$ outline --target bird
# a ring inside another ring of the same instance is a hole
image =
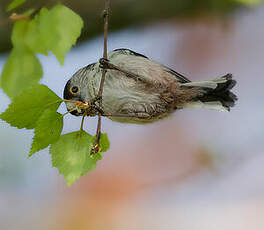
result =
[[[95,116],[99,114],[106,116],[114,121],[125,123],[143,124],[150,123],[169,117],[175,111],[187,108],[201,108],[212,109],[220,111],[230,111],[230,108],[234,107],[237,96],[230,90],[237,84],[230,73],[220,77],[211,80],[199,81],[192,81],[183,75],[164,65],[150,59],[144,55],[128,49],[116,49],[108,53],[107,58],[88,65],[78,70],[67,82],[64,89],[64,98],[67,109],[70,113],[76,116]],[[102,74],[103,68],[106,68],[106,72],[102,96],[102,105],[98,99],[98,95]],[[88,106],[80,107],[76,106],[78,102]]]

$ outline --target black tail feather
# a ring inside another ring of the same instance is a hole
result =
[[[210,102],[219,101],[226,109],[230,111],[230,108],[235,106],[235,101],[237,100],[237,96],[233,93],[230,90],[236,85],[236,81],[232,79],[232,74],[228,74],[222,77],[223,78],[227,80],[225,82],[217,83],[217,87],[215,89],[207,88],[203,88],[203,91],[204,89],[206,93],[196,99],[204,102]]]
[[[222,77],[222,78],[226,79],[226,82],[222,83],[218,83],[217,86],[217,88],[213,90],[215,93],[218,92],[223,92],[231,90],[236,84],[236,81],[232,79],[232,74],[228,74]]]

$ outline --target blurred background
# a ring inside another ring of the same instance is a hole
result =
[[[103,119],[103,131],[108,133],[111,144],[111,148],[98,163],[98,167],[68,188],[65,184],[63,178],[56,169],[51,167],[51,159],[47,149],[36,154],[31,159],[26,159],[30,148],[33,132],[29,130],[18,130],[1,121],[0,136],[0,230],[100,230],[139,229],[216,230],[220,229],[245,230],[264,230],[264,159],[263,140],[264,108],[263,104],[264,20],[264,7],[259,0],[118,0],[112,2],[110,24],[109,49],[128,48],[145,55],[170,67],[196,81],[221,76],[230,72],[238,82],[234,90],[239,98],[237,105],[230,113],[204,110],[187,110],[177,111],[168,119],[149,125],[128,125],[115,123],[107,119]],[[77,46],[68,53],[63,68],[52,54],[48,57],[39,55],[44,71],[42,83],[46,84],[60,96],[68,79],[80,68],[99,59],[102,54],[103,46],[101,14],[105,1],[91,0],[60,1],[81,15],[85,22],[83,33]],[[12,25],[0,24],[0,72],[10,49],[10,33]],[[64,133],[77,130],[80,126],[80,119],[70,115],[65,118]],[[54,5],[55,1],[36,1],[28,1],[20,11],[33,7]],[[0,95],[0,113],[6,109],[10,101],[1,90]],[[91,133],[95,133],[96,119],[88,118],[84,128]],[[1,0],[0,9],[0,20],[4,20],[9,16],[4,12],[9,0]],[[59,112],[66,112],[66,107],[62,105]]]

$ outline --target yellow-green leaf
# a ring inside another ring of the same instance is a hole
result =
[[[96,163],[97,161],[102,159],[103,155],[102,156],[102,152],[106,152],[110,147],[110,143],[108,137],[106,133],[101,133],[99,141],[99,152],[91,155],[89,154],[86,155],[86,158],[82,173],[82,175],[84,175],[88,173],[90,171],[96,168]],[[92,147],[96,137],[97,136],[93,136],[91,144],[92,144],[91,148]]]
[[[33,139],[33,142],[31,146],[31,150],[29,156],[29,157],[33,155],[36,152],[47,147],[51,144],[56,142],[59,138],[63,127],[63,118],[61,114],[53,110],[49,109],[46,109],[42,114],[36,124],[35,131],[35,135]]]
[[[76,42],[81,33],[81,30],[83,26],[83,22],[79,15],[75,13],[70,9],[65,6],[58,4],[50,10],[44,7],[40,11],[32,20],[26,19],[15,23],[12,36],[12,41],[14,46],[22,45],[26,46],[34,52],[43,54],[47,55],[49,51],[53,52],[61,64],[63,64],[65,55]]]
[[[20,94],[25,89],[29,88],[39,82],[43,74],[41,65],[39,61],[32,51],[27,48],[23,46],[19,46],[13,48],[4,66],[1,76],[1,86],[6,94],[11,98],[15,97],[15,96]]]
[[[26,0],[14,0],[8,5],[7,10],[8,11],[10,11],[18,7],[24,3],[25,3]]]
[[[32,20],[27,19],[15,22],[13,29],[11,40],[12,40],[13,46],[27,46],[32,52],[36,53],[40,53],[46,55],[48,54],[48,47],[45,46],[45,37],[43,37],[43,35],[41,31],[41,22],[44,18],[48,16],[48,11],[45,7],[40,10],[40,13],[35,16]]]
[[[62,100],[51,90],[47,86],[38,84],[33,87],[16,96],[5,112],[0,114],[0,118],[8,123],[12,126],[19,128],[23,128],[32,129],[36,127],[36,123],[42,114],[46,109],[50,109],[56,112]]]
[[[87,174],[90,171],[96,168],[97,161],[102,159],[103,156],[101,152],[96,153],[92,155],[91,156],[90,152],[86,154],[85,162],[83,168],[81,175],[83,176]]]
[[[58,4],[50,10],[46,17],[41,18],[41,36],[45,42],[44,44],[49,50],[53,52],[61,64],[63,64],[65,55],[76,42],[81,33],[81,30],[83,26],[83,22],[80,16],[75,13],[70,9],[65,6]]]
[[[101,133],[99,141],[99,150],[100,152],[104,152],[108,151],[108,150],[110,147],[110,142],[106,133]]]
[[[66,181],[67,185],[70,185],[78,179],[83,173],[83,169],[87,158],[91,159],[90,164],[94,166],[96,165],[97,159],[92,159],[90,155],[90,152],[93,145],[93,137],[81,129],[80,131],[66,134],[62,135],[57,142],[51,145],[50,149],[50,153],[52,157],[52,162],[53,166],[58,168],[60,174],[64,174],[63,175]]]

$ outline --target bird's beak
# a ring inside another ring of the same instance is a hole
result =
[[[70,101],[65,102],[68,112],[69,112],[73,115],[78,116],[82,116],[84,114],[85,110],[81,109],[77,109],[76,103],[72,102],[70,102],[71,100],[76,102],[80,102],[84,103],[84,99],[83,101],[80,97],[75,97],[71,94],[69,90],[71,85],[71,78],[66,84],[64,90],[64,99]]]
[[[67,109],[72,115],[77,116],[82,116],[85,112],[85,110],[83,109],[77,110],[76,104],[72,102],[65,102]],[[84,103],[83,100],[76,100],[76,99],[73,101],[79,101]]]

